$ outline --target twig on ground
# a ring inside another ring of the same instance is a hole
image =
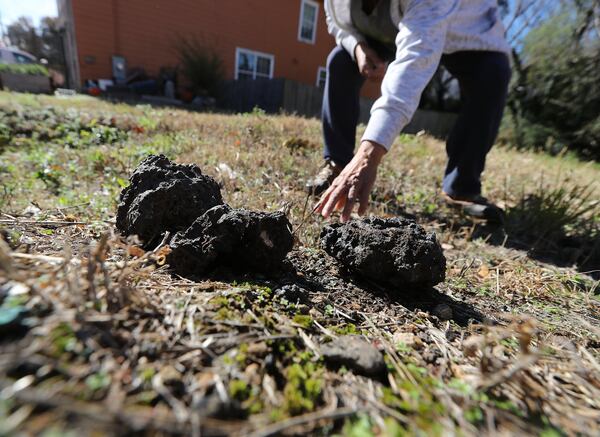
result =
[[[30,220],[8,219],[0,219],[0,224],[13,225],[35,226],[48,227],[52,226],[61,227],[83,225],[89,225],[89,222],[67,221],[42,221]]]
[[[358,413],[359,410],[355,408],[341,408],[331,411],[321,411],[307,414],[292,418],[266,426],[262,429],[249,434],[248,437],[267,437],[280,434],[287,429],[324,420],[333,420],[351,416]]]

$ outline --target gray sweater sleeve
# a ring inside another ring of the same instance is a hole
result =
[[[437,69],[444,48],[450,21],[459,7],[460,0],[407,0],[402,2],[404,6],[404,15],[399,27],[399,32],[396,38],[397,51],[395,60],[389,65],[382,83],[382,95],[375,103],[371,111],[371,117],[362,139],[372,141],[382,145],[389,150],[394,140],[411,118],[416,110],[423,90]]]
[[[355,29],[343,29],[335,18],[335,12],[330,0],[325,0],[324,5],[325,6],[326,20],[329,34],[335,38],[336,44],[341,46],[349,53],[353,60],[355,60],[355,49],[357,44],[364,41],[366,39]]]

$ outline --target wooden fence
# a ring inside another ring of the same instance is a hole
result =
[[[269,113],[278,113],[283,112],[308,117],[320,117],[323,97],[323,90],[317,87],[285,79],[255,79],[257,80],[231,81],[226,83],[222,97],[219,102],[219,106],[223,109],[241,113],[250,112],[256,107],[260,108]],[[423,110],[418,110],[410,123],[402,132],[409,133],[415,133],[423,131],[440,138],[447,137],[456,119],[457,114]],[[361,109],[359,123],[368,123],[370,108],[375,101],[361,97],[360,105]]]

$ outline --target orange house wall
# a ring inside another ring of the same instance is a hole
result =
[[[316,83],[318,67],[325,66],[328,53],[336,43],[327,32],[322,0],[320,4],[315,45],[298,41],[298,32],[301,0],[82,0],[72,0],[74,23],[82,82],[87,79],[110,78],[112,74],[111,56],[116,55],[125,56],[128,68],[142,67],[151,75],[158,73],[160,67],[178,65],[174,45],[178,36],[186,37],[192,36],[214,47],[223,59],[228,78],[233,80],[235,72],[235,52],[238,47],[274,55],[274,77],[282,77],[313,85]],[[379,84],[366,83],[362,95],[374,98],[379,95]],[[93,64],[85,61],[90,57],[94,58]]]

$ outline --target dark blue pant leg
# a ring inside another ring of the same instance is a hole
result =
[[[453,196],[467,196],[478,195],[482,192],[480,178],[485,166],[486,156],[495,142],[504,110],[511,73],[509,59],[504,53],[465,51],[443,56],[442,62],[449,72],[459,80],[462,108],[457,121],[447,141],[448,162],[443,183],[443,190]]]
[[[341,47],[335,47],[327,59],[327,75],[322,108],[322,118],[324,141],[324,157],[331,160],[340,166],[344,166],[352,160],[355,144],[356,130],[360,113],[360,90],[365,80],[358,70],[357,64],[353,61],[350,55]]]

